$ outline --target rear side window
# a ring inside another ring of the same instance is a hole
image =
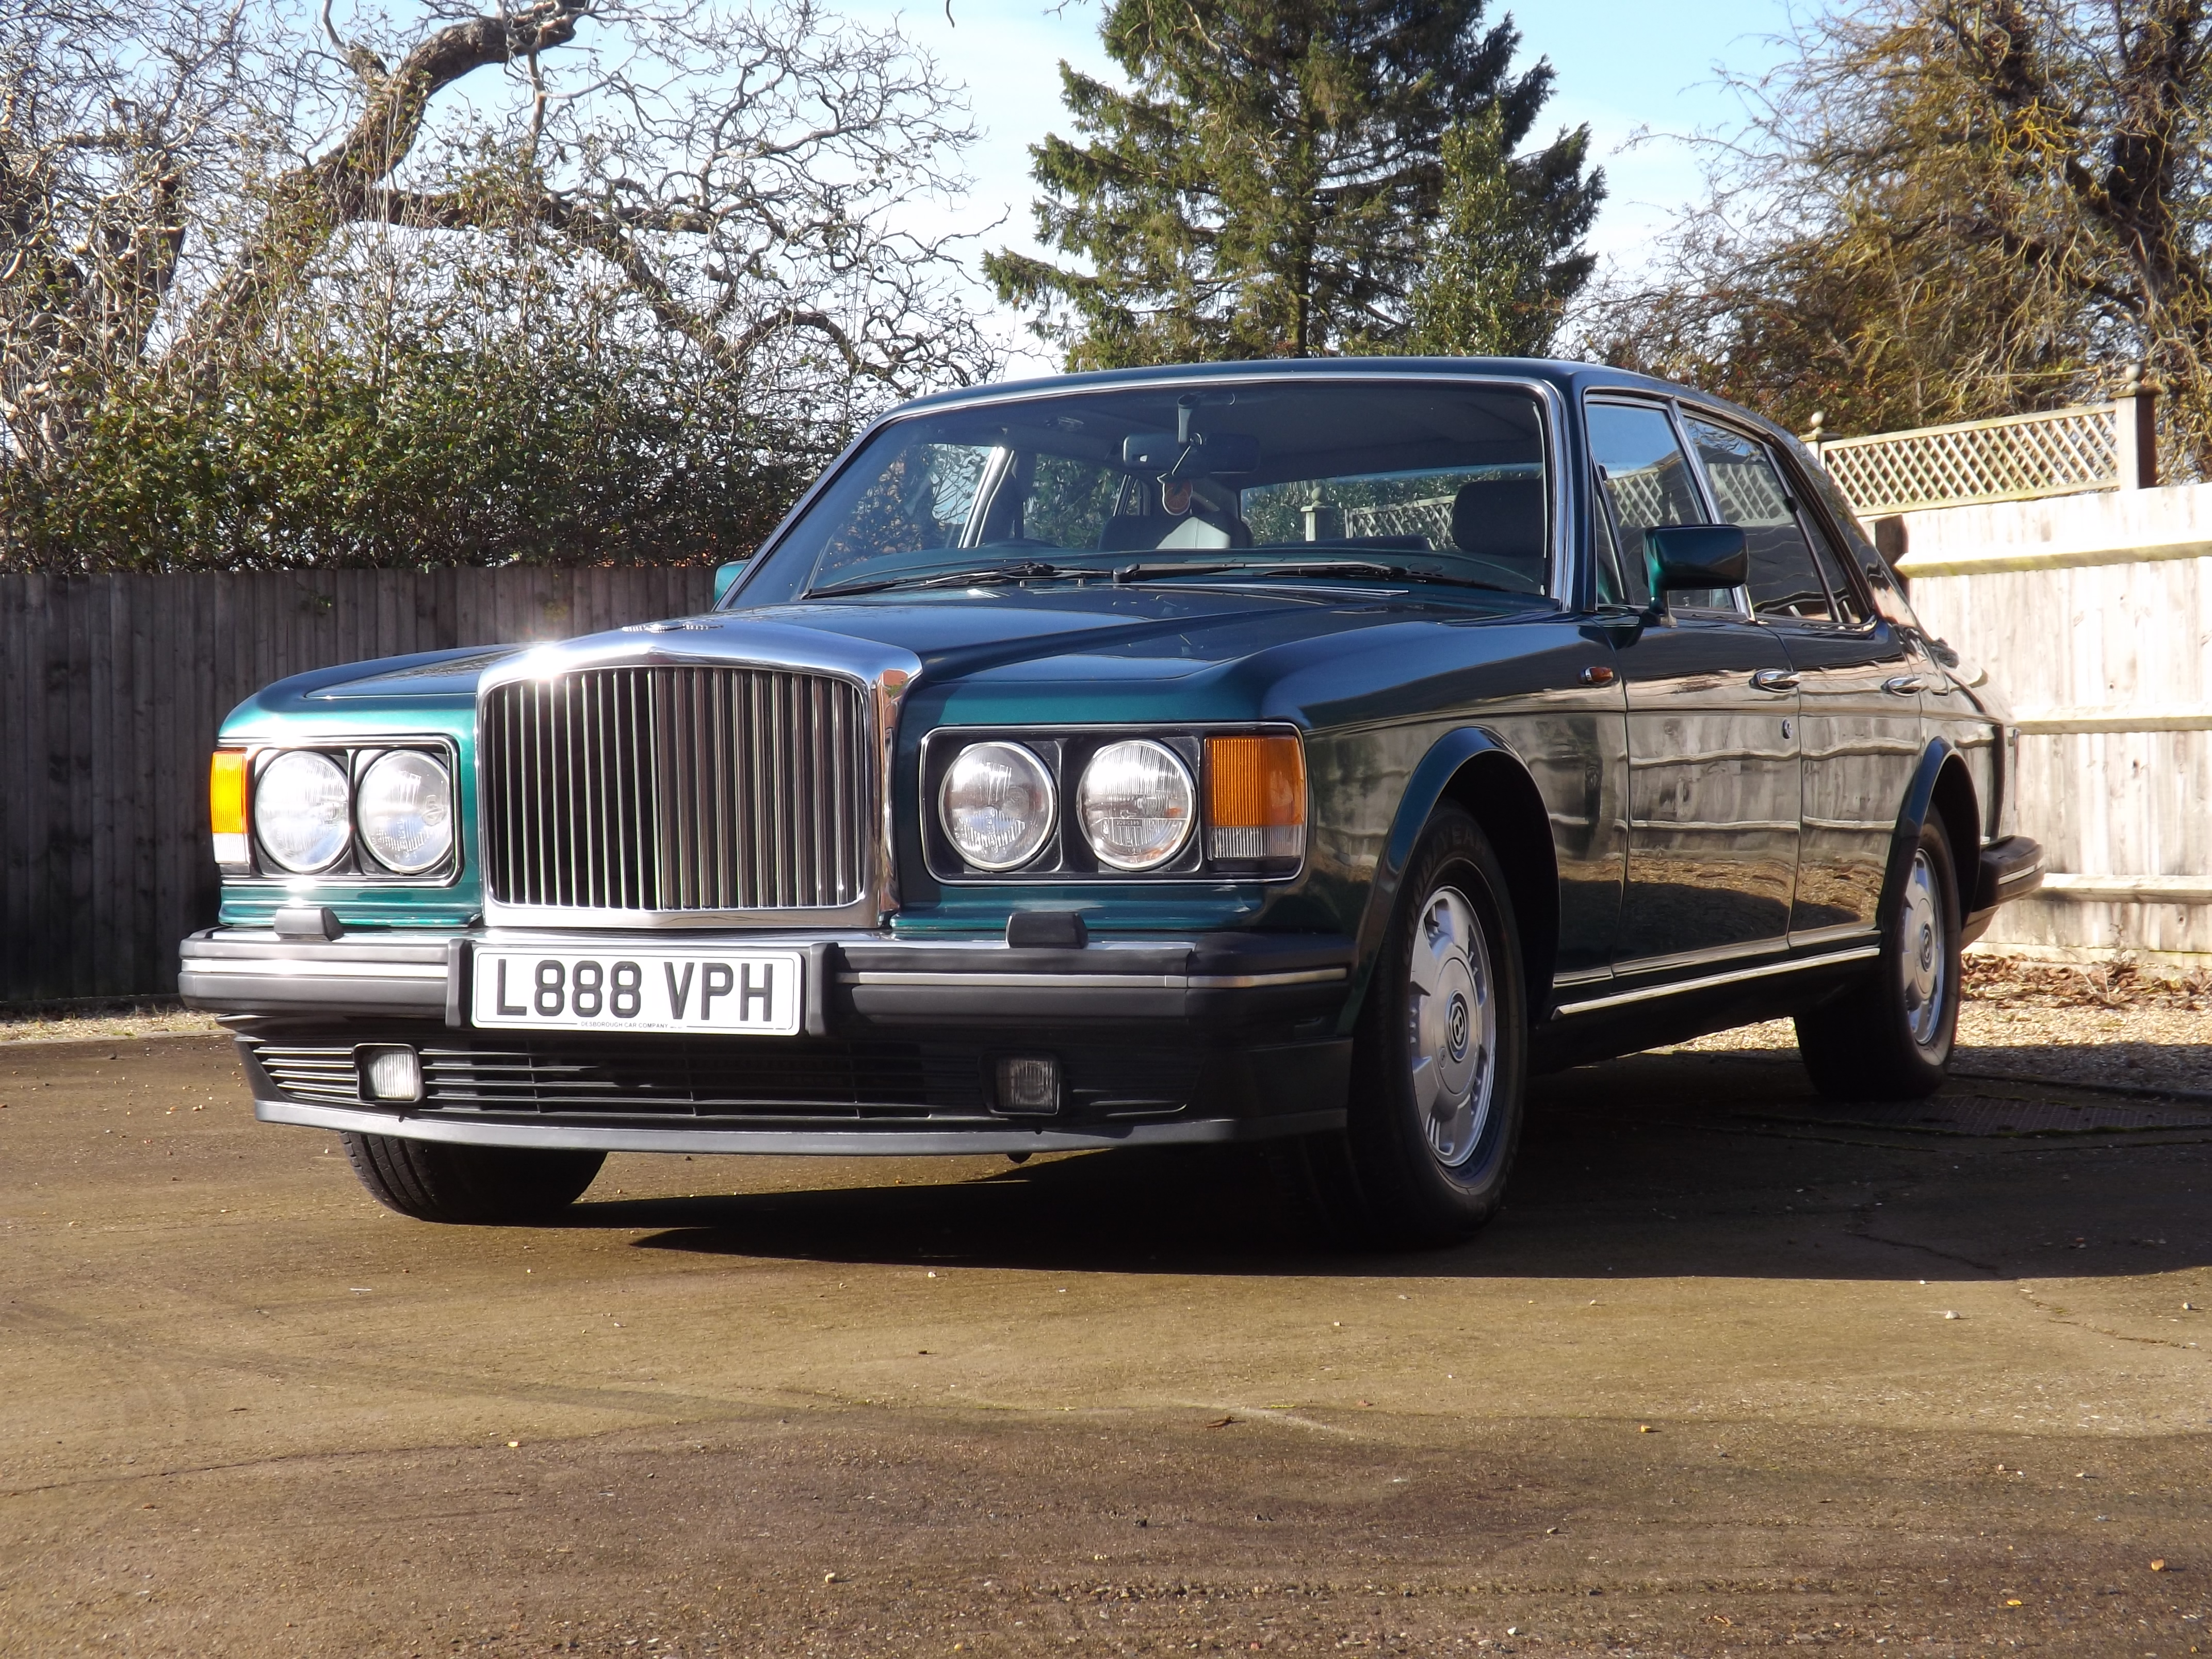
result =
[[[1748,590],[1755,615],[1777,618],[1826,622],[1838,619],[1830,591],[1815,559],[1814,550],[1779,468],[1764,446],[1751,437],[1698,418],[1686,416],[1686,424],[1724,522],[1744,528],[1749,556]]]

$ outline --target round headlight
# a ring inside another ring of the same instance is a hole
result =
[[[1012,870],[1034,859],[1052,833],[1055,815],[1054,789],[1048,770],[1035,754],[1023,745],[990,741],[968,746],[951,762],[939,787],[939,823],[956,849],[970,866],[991,871]]]
[[[1174,750],[1154,740],[1127,740],[1107,744],[1092,757],[1079,786],[1077,811],[1086,840],[1102,863],[1119,871],[1152,870],[1172,859],[1188,842],[1195,823],[1195,789],[1189,770]]]
[[[432,755],[401,750],[385,754],[368,767],[359,784],[356,815],[363,842],[379,862],[397,873],[414,876],[433,868],[448,858],[454,837],[452,786],[446,769]]]
[[[328,868],[343,853],[349,839],[349,793],[344,772],[331,757],[314,751],[295,750],[279,754],[260,772],[253,789],[253,823],[263,850],[281,867],[297,873],[312,873]]]

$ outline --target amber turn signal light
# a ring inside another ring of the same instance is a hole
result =
[[[247,841],[247,754],[240,750],[216,750],[212,757],[210,777],[210,811],[214,854],[217,865],[228,869],[243,869],[250,866]]]
[[[1304,854],[1307,811],[1307,787],[1302,743],[1296,736],[1216,737],[1206,739],[1208,854],[1216,861],[1297,861]]]

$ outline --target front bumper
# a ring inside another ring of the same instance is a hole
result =
[[[775,933],[657,935],[487,933],[416,935],[412,931],[362,932],[328,941],[287,939],[264,930],[213,928],[181,942],[179,992],[187,1006],[223,1015],[435,1018],[457,1030],[467,1027],[468,951],[480,941],[522,949],[708,945],[726,941],[733,949],[799,945],[807,953],[805,1030],[818,1036],[837,1025],[976,1021],[992,1024],[1042,1020],[1207,1022],[1305,1016],[1340,1005],[1350,979],[1352,942],[1334,935],[1208,934],[1182,940],[1098,941],[1074,949],[1018,948],[992,942],[910,941],[877,936],[798,939]]]
[[[1337,936],[1227,934],[1041,949],[860,936],[798,939],[748,932],[732,946],[798,945],[805,954],[803,1032],[798,1036],[705,1036],[475,1029],[468,1020],[469,952],[478,943],[575,949],[576,933],[353,934],[328,941],[285,939],[264,931],[213,929],[183,942],[179,988],[188,1005],[221,1013],[238,1036],[260,1117],[267,1121],[477,1144],[653,1151],[899,1154],[1010,1152],[1231,1140],[1328,1129],[1343,1122],[1351,1042],[1340,1034],[1351,977],[1352,941]],[[1001,1111],[994,1097],[994,1061],[1012,1053],[1055,1054],[1065,1079],[1060,1109],[1048,1115]],[[423,1100],[401,1107],[362,1098],[354,1049],[392,1042],[416,1048],[426,1079]],[[666,945],[667,939],[592,933],[593,946]]]

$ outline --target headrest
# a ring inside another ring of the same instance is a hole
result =
[[[1540,569],[1545,561],[1545,502],[1542,479],[1533,477],[1506,477],[1476,480],[1462,486],[1454,499],[1450,522],[1454,541],[1460,550],[1495,561],[1529,564]]]

